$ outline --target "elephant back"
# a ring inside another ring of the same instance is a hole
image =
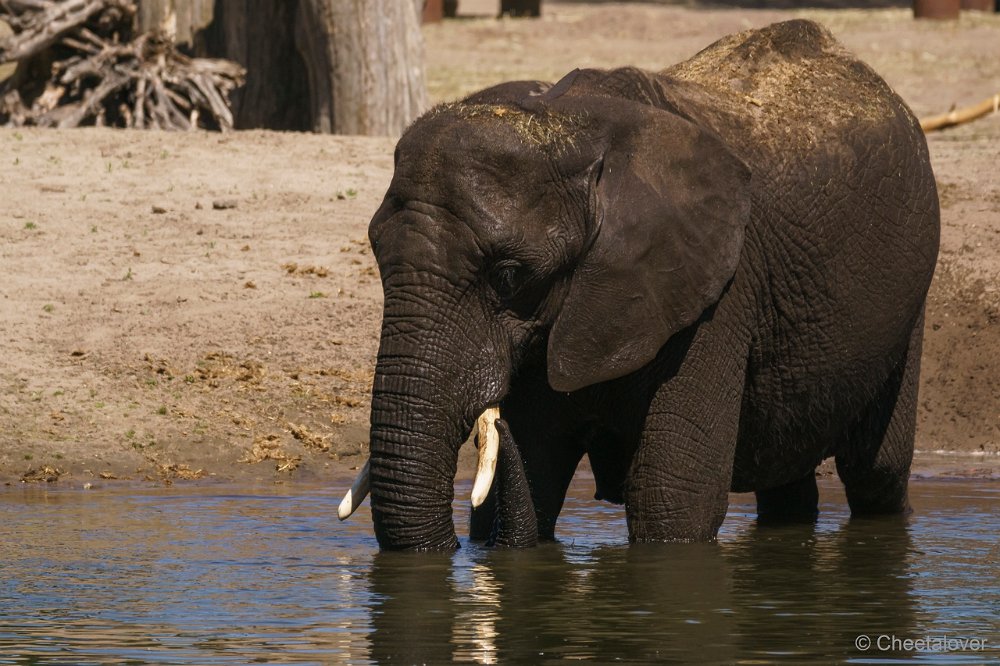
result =
[[[706,97],[698,107],[712,118],[703,118],[733,144],[743,143],[725,135],[733,131],[741,132],[758,149],[771,148],[773,152],[791,153],[814,150],[821,146],[841,143],[845,136],[872,131],[883,132],[888,128],[901,129],[920,145],[924,143],[918,122],[903,100],[868,66],[855,57],[837,41],[827,29],[816,22],[798,19],[774,24],[761,29],[745,31],[721,39],[689,59],[660,72],[660,76],[668,80],[666,87],[689,97]]]

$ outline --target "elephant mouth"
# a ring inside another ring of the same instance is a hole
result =
[[[499,405],[486,408],[476,420],[478,439],[478,455],[477,470],[471,495],[472,508],[478,508],[485,500],[493,483],[499,454],[500,438],[495,423],[500,417]],[[361,469],[350,490],[348,490],[338,508],[338,517],[342,521],[350,517],[357,509],[370,491],[370,460],[367,460]]]

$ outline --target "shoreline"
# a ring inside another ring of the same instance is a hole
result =
[[[365,456],[358,455],[342,458],[335,464],[308,465],[289,474],[281,474],[276,468],[263,463],[243,468],[235,468],[236,473],[206,472],[195,476],[179,475],[155,475],[145,471],[102,478],[101,474],[65,473],[51,482],[41,478],[27,479],[0,474],[0,491],[31,487],[67,490],[133,489],[138,490],[169,487],[188,488],[325,488],[335,493],[349,489],[355,475],[365,461]],[[947,451],[940,450],[931,452],[916,452],[910,475],[910,482],[959,480],[1000,482],[1000,455],[992,453]],[[471,484],[475,471],[475,459],[467,447],[463,447],[455,484]],[[831,457],[816,468],[816,477],[837,479],[834,461]],[[593,478],[586,458],[577,469],[576,477]]]

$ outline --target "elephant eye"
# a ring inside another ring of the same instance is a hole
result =
[[[493,268],[490,278],[490,283],[492,287],[501,300],[508,300],[515,296],[521,287],[523,282],[523,275],[524,271],[522,266],[516,262],[503,262]]]

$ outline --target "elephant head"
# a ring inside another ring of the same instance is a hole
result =
[[[606,92],[596,84],[603,72],[575,72],[551,88],[528,82],[506,84],[431,110],[409,128],[396,147],[394,175],[383,202],[371,221],[369,235],[384,289],[384,311],[372,399],[370,465],[341,514],[350,513],[370,481],[375,532],[382,549],[436,549],[457,547],[451,511],[458,450],[481,413],[500,404],[510,389],[512,377],[532,363],[546,370],[551,388],[565,393],[631,373],[650,361],[671,335],[696,321],[717,299],[734,273],[740,254],[749,207],[749,171],[715,135],[673,112]]]

